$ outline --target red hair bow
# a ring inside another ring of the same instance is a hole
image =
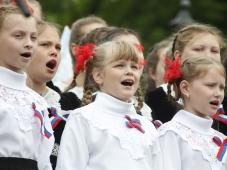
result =
[[[181,70],[180,72],[181,62],[180,58],[176,58],[175,60],[172,60],[168,58],[165,59],[166,68],[164,76],[164,80],[167,82],[171,82],[181,77],[182,75]]]
[[[145,51],[144,50],[144,48],[141,44],[137,44],[135,45],[137,49],[141,52]]]
[[[139,60],[139,64],[141,67],[145,67],[143,66],[147,65],[148,61],[145,59],[141,59]]]
[[[75,56],[74,56],[76,60],[76,65],[75,63],[74,70],[77,75],[78,74],[85,69],[85,65],[88,60],[94,55],[94,51],[93,50],[95,46],[95,44],[93,43],[87,43],[89,44],[82,45],[75,48]]]

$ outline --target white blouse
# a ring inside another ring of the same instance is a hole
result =
[[[14,157],[32,159],[37,161],[39,170],[47,170],[52,169],[50,162],[49,157],[51,153],[54,141],[53,132],[49,121],[47,109],[47,104],[43,98],[33,91],[26,86],[26,75],[17,73],[7,69],[3,67],[0,67],[0,157]],[[39,113],[43,113],[42,120],[44,125],[41,128],[41,123],[39,119],[34,116],[35,112],[33,108],[34,103],[35,108]],[[44,137],[41,133],[41,129],[44,133],[44,127],[46,128],[47,132],[49,132],[50,138]]]
[[[143,103],[143,107],[141,109],[141,114],[149,120],[153,120],[152,115],[151,117],[151,112],[152,112],[150,107],[144,102]],[[71,92],[77,95],[77,97],[81,100],[83,97],[83,87],[81,87],[75,86],[75,87],[69,90],[69,92]],[[136,107],[138,103],[135,96],[132,99],[133,102]],[[136,113],[135,106],[134,108],[133,106],[132,111]],[[97,92],[96,92],[94,93],[99,93]]]
[[[218,137],[222,142],[226,137],[226,136],[215,130],[211,128],[213,122],[212,119],[207,119],[199,117],[191,113],[184,110],[180,110],[173,118],[172,120],[162,125],[158,130],[160,134],[159,141],[161,146],[163,158],[163,164],[164,170],[227,170],[227,160],[219,161],[216,156],[218,152],[220,147],[213,140],[214,137]]]
[[[95,101],[88,105],[75,110],[71,113],[65,127],[62,138],[59,153],[56,170],[121,170],[125,169],[136,170],[157,170],[161,169],[161,162],[160,149],[157,140],[158,133],[152,123],[145,118],[130,111],[134,104],[123,102],[104,93],[99,92],[96,97]],[[126,125],[127,120],[124,116],[129,115],[131,119],[138,119],[145,133],[140,132],[137,128],[128,128]]]

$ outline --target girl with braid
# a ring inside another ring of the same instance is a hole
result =
[[[124,41],[133,45],[136,49],[137,50],[142,53],[143,52],[143,48],[141,44],[140,39],[137,33],[133,30],[125,28],[113,27],[102,27],[94,30],[87,34],[86,36],[80,43],[82,46],[89,43],[101,44],[106,42],[108,41],[117,40]],[[62,94],[62,99],[60,100],[61,104],[62,105],[64,110],[72,110],[77,108],[79,106],[75,105],[74,98],[77,98],[82,99],[83,95],[83,90],[84,92],[83,86],[78,86],[76,82],[77,81],[75,81],[70,85],[70,89]],[[140,114],[146,117],[150,120],[152,119],[151,116],[151,110],[143,101],[142,93],[140,89],[136,92],[141,94],[137,95],[142,97],[135,97],[133,98],[135,106],[141,108],[139,114]],[[84,70],[80,70],[80,72],[79,72],[75,69],[74,69],[75,75],[75,79],[80,81],[80,84],[84,84],[85,74]],[[78,45],[74,46],[72,52],[75,57],[76,62],[78,58],[76,54],[77,53],[76,49],[78,49]]]
[[[213,58],[220,62],[221,60],[221,50],[224,45],[224,41],[221,32],[215,27],[203,24],[193,24],[185,27],[180,30],[176,33],[172,47],[172,54],[173,58],[179,57],[182,59],[192,56],[198,56],[205,55],[210,58]],[[172,119],[172,118],[176,113],[179,109],[179,106],[177,102],[173,102],[168,100],[167,91],[167,87],[165,83],[155,89],[148,92],[146,96],[146,103],[151,107],[153,116],[160,120],[164,123]],[[220,126],[216,128],[222,132],[227,133],[226,126]]]
[[[79,70],[84,67],[86,68],[85,74],[84,93],[82,100],[83,107],[75,110],[71,113],[69,117],[63,133],[57,163],[57,170],[72,170],[70,169],[86,170],[90,169],[95,170],[108,170],[125,169],[136,170],[140,169],[147,170],[154,170],[161,169],[160,148],[157,139],[157,132],[153,124],[147,119],[132,111],[134,106],[132,99],[138,89],[140,79],[143,67],[142,61],[143,57],[141,53],[132,45],[123,41],[109,41],[99,45],[87,44],[84,48],[84,53],[89,55],[83,59],[78,67]],[[95,100],[92,103],[92,93],[97,92]]]
[[[224,98],[225,79],[226,77],[225,70],[222,64],[213,58],[203,55],[205,56],[192,56],[187,58],[181,62],[179,58],[172,62],[168,63],[167,69],[165,74],[165,78],[171,86],[174,86],[175,94],[175,101],[182,97],[183,104],[183,108],[176,113],[172,120],[162,125],[158,130],[160,135],[159,140],[162,150],[163,162],[164,170],[227,170],[227,155],[226,150],[227,144],[227,140],[226,136],[212,128],[213,121],[211,117],[215,115]]]

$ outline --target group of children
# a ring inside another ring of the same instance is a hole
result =
[[[71,54],[75,57],[74,70],[76,83],[72,83],[67,92],[57,92],[45,85],[54,77],[59,65],[61,46],[59,29],[55,24],[44,21],[37,17],[25,17],[17,6],[10,4],[0,4],[0,11],[0,113],[0,170],[48,170],[52,169],[61,170],[114,170],[118,169],[147,170],[187,170],[191,169],[212,170],[227,170],[227,136],[212,128],[213,122],[212,116],[216,114],[224,99],[226,73],[221,61],[221,50],[223,43],[220,32],[215,28],[206,25],[198,24],[188,26],[182,29],[164,45],[156,46],[165,48],[164,52],[157,52],[158,49],[151,49],[150,55],[166,55],[159,59],[167,65],[160,63],[158,67],[162,67],[161,72],[165,85],[161,85],[161,78],[157,79],[156,88],[147,91],[144,103],[140,85],[140,81],[146,62],[143,55],[143,48],[137,34],[130,29],[106,26],[98,27],[81,37],[81,41],[70,44]],[[157,129],[156,123],[151,121],[161,116],[165,117],[163,122],[166,122]],[[79,92],[77,86],[79,79],[82,83]],[[167,51],[172,48],[171,54]]]

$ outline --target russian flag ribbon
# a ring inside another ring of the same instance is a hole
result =
[[[41,112],[36,109],[36,107],[35,103],[32,103],[32,108],[34,111],[34,116],[38,118],[40,120],[41,126],[40,131],[42,135],[49,139],[52,135],[52,133],[47,130],[45,126],[44,115],[44,111],[42,110]]]
[[[217,155],[217,159],[220,161],[222,161],[225,156],[225,160],[227,156],[226,157],[227,143],[227,138],[225,139],[224,139],[221,145]]]
[[[58,114],[56,108],[52,107],[49,109],[48,109],[51,115],[52,115],[50,119],[51,119],[52,130],[53,128],[54,130],[61,121],[66,121],[66,118]]]
[[[217,113],[211,116],[211,118],[212,118],[221,122],[225,124],[227,124],[227,116],[223,113],[225,113],[224,109],[221,107],[220,107],[217,112]]]
[[[141,133],[145,133],[144,129],[142,127],[139,119],[132,119],[127,115],[124,117],[129,121],[126,122],[126,126],[129,128],[135,128],[141,132]]]

